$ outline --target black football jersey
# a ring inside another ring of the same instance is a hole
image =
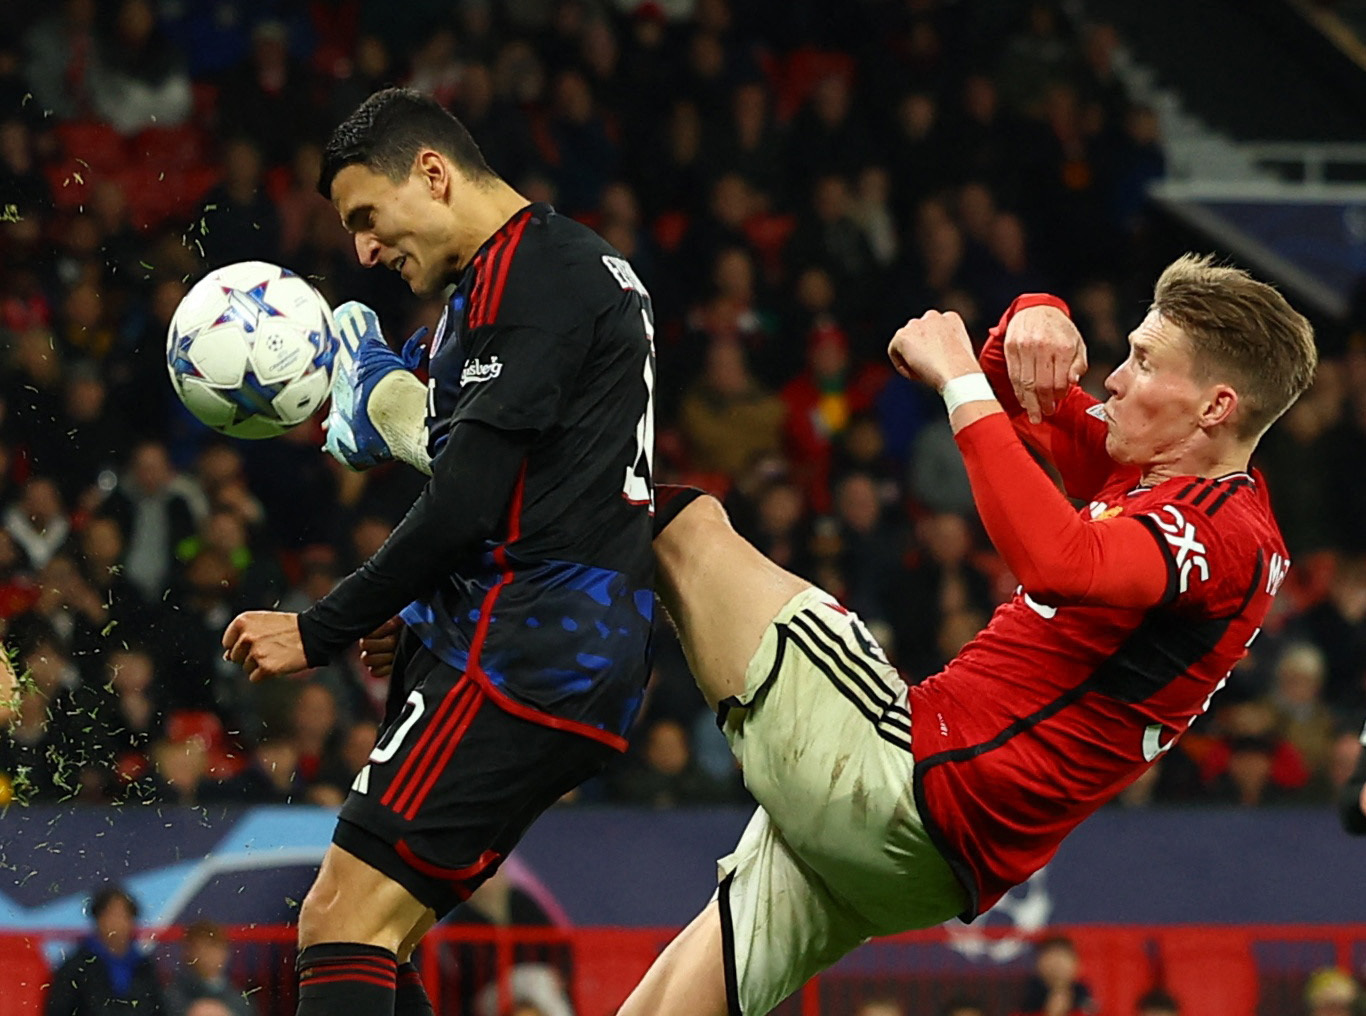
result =
[[[501,534],[487,543],[477,566],[452,576],[433,595],[410,605],[401,615],[432,652],[479,679],[506,709],[622,747],[645,685],[653,611],[651,539],[654,363],[652,306],[648,294],[625,259],[595,233],[543,204],[532,204],[513,216],[476,254],[449,301],[431,345],[429,393],[429,449],[435,457],[455,424],[472,421],[532,438]],[[467,482],[479,483],[477,466]]]

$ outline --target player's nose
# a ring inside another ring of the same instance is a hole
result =
[[[361,265],[367,268],[372,267],[380,262],[380,254],[382,246],[374,235],[366,232],[359,232],[354,235],[354,243],[358,259]]]

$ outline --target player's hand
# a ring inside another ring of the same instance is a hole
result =
[[[1079,331],[1067,314],[1053,306],[1035,306],[1019,311],[1010,320],[1003,342],[1010,380],[1016,396],[1031,422],[1037,423],[1055,411],[1072,385],[1084,375],[1088,366],[1085,344]]]
[[[965,324],[956,312],[943,313],[932,310],[910,321],[896,332],[889,346],[889,355],[898,372],[910,379],[923,381],[939,391],[953,378],[980,371]]]
[[[366,305],[352,300],[336,308],[333,315],[339,340],[333,371],[329,412],[323,426],[327,434],[324,450],[349,469],[360,471],[393,459],[393,452],[372,422],[369,411],[371,394],[380,380],[395,370],[414,370],[424,361],[426,351],[421,342],[428,329],[419,329],[406,341],[401,354],[392,351],[384,338],[377,315]]]
[[[405,624],[399,618],[395,617],[386,622],[369,635],[360,640],[361,659],[376,677],[388,678],[392,672],[399,636]]]
[[[229,625],[223,636],[224,658],[244,667],[250,681],[255,682],[271,677],[287,675],[308,668],[296,613],[269,611],[249,611],[238,615]]]

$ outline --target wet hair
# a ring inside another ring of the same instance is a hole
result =
[[[1272,286],[1255,279],[1241,269],[1215,264],[1212,256],[1186,254],[1167,267],[1157,281],[1151,309],[1181,329],[1190,341],[1197,373],[1205,380],[1224,380],[1233,385],[1239,396],[1238,434],[1243,440],[1260,436],[1312,383],[1318,360],[1312,325]]]
[[[412,89],[388,88],[372,94],[333,131],[324,149],[318,184],[318,191],[329,201],[335,176],[347,166],[362,165],[398,184],[407,178],[420,151],[433,149],[450,158],[464,175],[476,181],[495,178],[478,146],[462,123],[433,99]]]

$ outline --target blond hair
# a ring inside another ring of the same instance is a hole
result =
[[[1318,359],[1312,325],[1272,286],[1254,279],[1246,271],[1215,263],[1212,255],[1186,254],[1165,268],[1156,285],[1151,309],[1183,330],[1191,344],[1197,372],[1207,380],[1227,380],[1239,394],[1238,437],[1245,439],[1257,439],[1313,382]]]

